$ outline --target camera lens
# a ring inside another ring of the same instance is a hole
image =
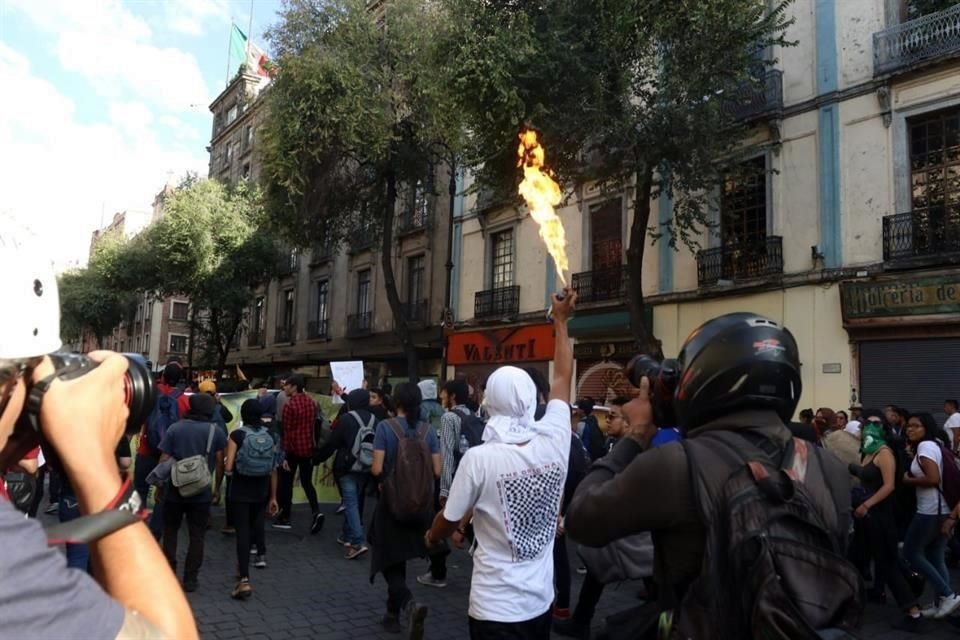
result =
[[[128,359],[128,369],[124,379],[124,389],[125,399],[129,412],[126,429],[127,436],[138,433],[154,406],[156,399],[156,387],[149,369],[144,358],[140,354],[127,353],[123,354]]]

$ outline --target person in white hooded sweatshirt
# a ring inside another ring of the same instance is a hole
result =
[[[555,296],[552,303],[556,342],[550,400],[542,420],[534,421],[538,392],[530,376],[517,367],[507,366],[497,369],[487,380],[484,405],[489,415],[481,446],[470,448],[461,460],[445,506],[424,538],[429,548],[452,534],[457,545],[462,543],[463,527],[472,519],[476,539],[469,607],[469,627],[472,640],[501,638],[550,639],[551,607],[554,597],[552,555],[570,449],[570,413],[569,402],[573,363],[572,351],[566,324],[575,309],[576,295],[568,288],[562,299]]]

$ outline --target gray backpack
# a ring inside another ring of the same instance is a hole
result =
[[[369,473],[372,467],[374,446],[375,432],[374,428],[375,422],[375,418],[372,414],[367,424],[364,424],[356,410],[348,412],[359,425],[351,450],[351,458],[353,462],[350,468],[351,472]]]
[[[171,482],[178,490],[181,496],[187,498],[197,495],[208,489],[211,484],[211,474],[208,464],[209,455],[212,445],[216,424],[210,424],[205,454],[198,454],[178,461],[171,467]]]

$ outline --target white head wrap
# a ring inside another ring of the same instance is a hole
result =
[[[529,442],[537,432],[534,416],[537,404],[537,389],[529,375],[520,369],[512,366],[499,367],[488,379],[485,393],[484,404],[489,416],[483,436],[483,442],[500,442],[508,444],[516,444]]]

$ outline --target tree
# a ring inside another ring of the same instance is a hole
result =
[[[268,35],[277,56],[278,74],[266,96],[270,115],[262,129],[264,174],[271,218],[289,241],[299,246],[340,246],[360,233],[379,240],[379,257],[396,333],[405,352],[409,377],[417,380],[417,353],[398,292],[394,268],[394,225],[401,194],[416,187],[419,182],[431,183],[440,155],[456,149],[460,134],[459,111],[450,87],[452,68],[438,44],[446,41],[451,22],[438,3],[415,0],[391,0],[372,10],[364,0],[287,0],[280,22]]]
[[[135,303],[134,292],[113,287],[108,277],[128,246],[122,235],[114,234],[100,240],[87,267],[68,271],[60,275],[58,280],[61,314],[61,336],[68,340],[81,340],[87,332],[95,338],[100,348],[107,348],[106,339],[125,317],[129,315]]]
[[[656,0],[546,0],[534,3],[448,0],[461,17],[455,56],[459,73],[456,84],[469,120],[474,158],[484,162],[477,175],[484,185],[516,187],[517,171],[511,168],[517,131],[526,122],[540,130],[555,172],[572,187],[595,181],[610,189],[629,189],[634,213],[627,248],[628,298],[632,335],[641,351],[658,354],[660,346],[643,320],[642,265],[648,237],[653,244],[662,236],[650,219],[650,200],[664,194],[673,198],[674,208],[665,241],[697,248],[701,233],[710,226],[709,215],[728,164],[744,137],[745,125],[730,118],[731,97],[738,86],[762,87],[764,69],[774,63],[758,54],[773,45],[789,45],[783,34],[791,22],[785,14],[791,0],[777,0],[769,10],[764,0],[681,0],[668,6]]]
[[[193,367],[195,343],[202,343],[206,348],[205,354],[221,376],[232,345],[236,342],[257,288],[271,277],[280,256],[276,240],[266,229],[266,217],[259,191],[243,182],[232,188],[214,180],[193,179],[185,180],[165,203],[163,217],[134,239],[109,271],[108,278],[111,287],[118,290],[145,291],[159,297],[182,295],[191,300],[188,366]]]

